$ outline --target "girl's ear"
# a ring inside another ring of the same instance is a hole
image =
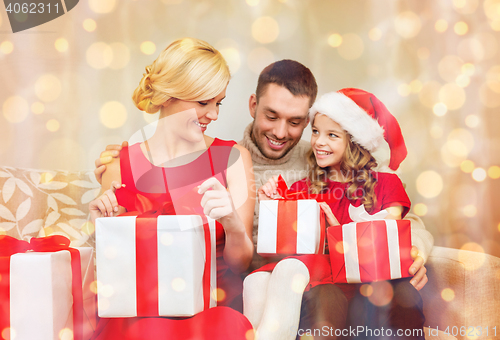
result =
[[[169,104],[175,100],[176,99],[171,97],[165,101],[162,105],[164,107],[168,106]]]

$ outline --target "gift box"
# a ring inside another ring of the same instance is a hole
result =
[[[7,329],[11,339],[22,340],[35,339],[46,340],[53,340],[60,339],[62,333],[71,333],[75,340],[90,339],[96,327],[96,297],[89,287],[94,280],[93,248],[77,248],[69,250],[51,251],[61,247],[60,241],[63,240],[63,248],[68,248],[70,240],[58,235],[54,245],[54,237],[39,239],[32,239],[31,246],[27,244],[22,250],[13,251],[11,255],[0,256],[0,301],[2,313],[0,320],[0,329]],[[11,243],[25,242],[17,240],[6,240]],[[33,248],[39,251],[17,252],[27,250]],[[5,244],[5,237],[0,244]]]
[[[410,254],[411,248],[411,225],[409,220],[394,220],[386,219],[361,222],[354,222],[340,226],[328,227],[327,234],[334,283],[360,283],[396,279],[411,276],[408,271],[413,261]]]
[[[216,306],[216,302],[211,293],[216,287],[216,245],[215,220],[197,215],[161,215],[144,213],[137,216],[124,216],[100,218],[96,220],[96,254],[98,290],[98,313],[100,317],[175,316],[191,316],[208,308]]]
[[[262,255],[285,254],[323,254],[324,250],[325,226],[325,217],[316,200],[312,199],[297,200],[289,199],[281,199],[279,200],[264,200],[260,202],[259,215],[259,224],[257,246],[257,253]]]

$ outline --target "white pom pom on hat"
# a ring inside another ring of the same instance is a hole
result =
[[[389,146],[391,155],[390,158],[389,168],[396,171],[400,164],[406,157],[407,151],[400,127],[396,119],[388,110],[383,103],[371,93],[360,89],[352,88],[346,88],[335,92],[327,93],[320,97],[314,104],[309,111],[309,115],[311,123],[317,113],[324,114],[336,122],[346,131],[352,136],[353,141],[357,143],[369,151],[374,152],[385,138]]]

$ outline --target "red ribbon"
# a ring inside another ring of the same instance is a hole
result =
[[[276,252],[283,254],[296,254],[297,252],[296,246],[297,242],[297,199],[313,199],[321,201],[327,200],[328,196],[327,194],[319,194],[315,195],[307,193],[306,191],[296,192],[290,192],[282,176],[279,175],[277,183],[277,190],[279,195],[283,197],[278,203],[278,210],[277,243]],[[320,243],[318,253],[324,253],[325,231],[325,213],[320,208]]]
[[[169,201],[163,204],[140,194],[131,191],[124,186],[116,191],[117,198],[119,203],[125,200],[129,200],[136,209],[133,211],[129,211],[119,216],[136,216],[136,283],[137,305],[137,316],[159,316],[158,295],[158,249],[157,218],[161,215],[176,215],[173,203]],[[204,308],[208,310],[210,303],[210,283],[211,261],[211,252],[210,231],[206,217],[202,214],[203,225],[205,237],[205,247],[206,257],[203,276],[203,286]],[[193,212],[193,215],[199,215]]]
[[[71,256],[72,278],[73,310],[73,332],[75,340],[83,340],[83,294],[80,253],[77,249],[69,248],[70,240],[63,236],[57,235],[41,238],[32,238],[29,243],[25,241],[18,240],[9,236],[0,236],[0,299],[1,305],[0,312],[0,330],[10,326],[10,256],[16,253],[22,253],[31,249],[36,252],[55,252],[63,250],[69,251]]]

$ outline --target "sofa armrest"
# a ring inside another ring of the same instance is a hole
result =
[[[442,247],[434,247],[426,264],[429,281],[420,292],[424,303],[424,314],[426,318],[425,326],[441,330],[447,330],[458,339],[491,339],[500,338],[500,277],[500,258],[481,253]],[[480,337],[466,337],[469,332],[474,335],[482,333]],[[443,299],[442,292],[447,288],[452,290],[445,293]],[[482,330],[469,328],[481,326]],[[462,335],[459,327],[463,327]],[[487,326],[489,335],[485,333]]]

